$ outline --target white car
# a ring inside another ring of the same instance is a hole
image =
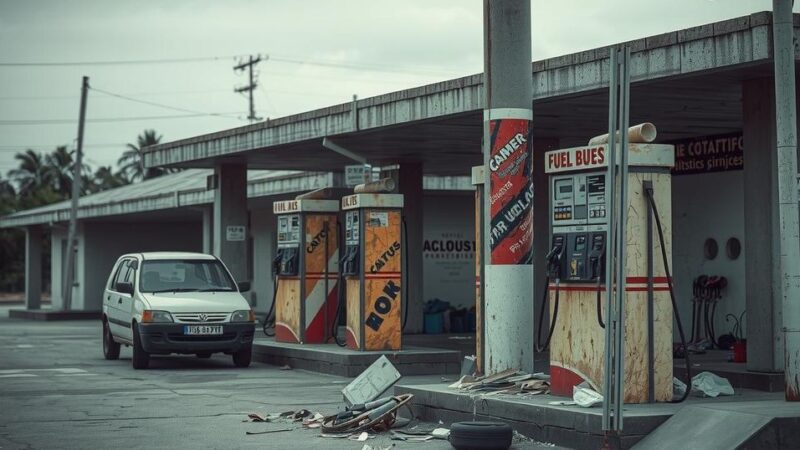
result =
[[[105,359],[118,360],[121,344],[133,347],[132,364],[135,370],[148,368],[150,354],[195,354],[201,358],[207,358],[216,352],[230,353],[236,366],[245,367],[250,365],[255,325],[255,314],[241,293],[249,290],[249,282],[236,283],[228,270],[220,260],[211,255],[196,253],[167,252],[125,254],[118,259],[109,276],[103,296],[103,350]]]

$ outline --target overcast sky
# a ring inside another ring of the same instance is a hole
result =
[[[231,70],[237,55],[261,54],[273,57],[257,65],[259,86],[255,94],[257,115],[274,118],[349,101],[354,93],[362,98],[482,71],[482,0],[330,0],[122,1],[94,0],[72,1],[0,0],[0,62],[75,62],[121,60],[152,60],[219,57],[215,60],[151,64],[64,66],[0,66],[0,174],[15,166],[13,154],[28,147],[49,152],[56,145],[75,145],[81,76],[89,75],[91,87],[134,98],[198,112],[223,114],[227,117],[203,116],[132,102],[90,90],[86,131],[86,159],[91,166],[114,165],[126,142],[132,142],[143,129],[154,128],[168,141],[247,124],[247,99],[232,89],[245,83],[246,77]],[[771,0],[533,0],[533,60],[537,60],[771,9]]]

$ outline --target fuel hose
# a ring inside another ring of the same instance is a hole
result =
[[[555,296],[553,310],[553,316],[550,323],[547,337],[545,342],[542,343],[541,331],[543,327],[543,321],[546,311],[546,306],[548,299],[548,295],[550,280],[549,276],[547,276],[544,285],[544,291],[542,299],[538,324],[537,331],[537,341],[535,347],[537,352],[543,352],[548,347],[552,337],[557,319],[559,302],[560,286],[560,278],[556,278]]]
[[[676,400],[672,400],[672,403],[679,403],[685,401],[691,390],[692,379],[690,358],[683,328],[675,297],[666,249],[662,226],[656,203],[653,196],[653,189],[650,187],[645,189],[646,194],[653,211],[658,234],[663,263],[673,310],[678,328],[679,334],[684,351],[684,355],[686,370],[686,389],[682,396]]]
[[[334,319],[331,324],[331,328],[330,333],[338,347],[346,347],[346,341],[339,341],[338,332],[339,324],[344,314],[345,308],[345,278],[343,274],[343,264],[347,255],[346,251],[341,253],[342,256],[339,259],[339,265],[337,289],[337,307]],[[345,241],[342,230],[341,223],[337,220],[337,229],[338,241],[340,248]]]

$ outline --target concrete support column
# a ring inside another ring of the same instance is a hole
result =
[[[42,237],[43,233],[41,227],[37,226],[26,227],[25,254],[25,303],[26,309],[41,309],[42,280]]]
[[[247,250],[248,222],[247,203],[247,166],[243,164],[221,164],[215,167],[216,188],[214,197],[213,214],[213,253],[223,261],[231,272],[237,282],[247,280],[248,269]]]
[[[539,323],[540,307],[539,307],[545,287],[546,274],[545,270],[546,266],[545,258],[550,248],[549,203],[549,179],[544,170],[544,156],[545,152],[559,148],[559,140],[554,138],[533,138],[533,172],[532,176],[535,195],[533,202],[533,265],[535,269],[533,277],[533,285],[534,321],[531,330],[532,335]],[[542,325],[546,331],[549,324],[549,314],[546,309]]]
[[[483,253],[485,298],[484,324],[485,336],[485,371],[490,374],[513,368],[534,372],[533,275],[532,258],[533,223],[532,210],[533,198],[531,137],[532,125],[531,6],[529,0],[484,0],[484,86],[485,96],[483,153],[486,177],[485,186],[485,240]]]
[[[406,225],[407,254],[403,255],[407,263],[406,278],[406,306],[408,310],[407,323],[404,332],[409,333],[421,333],[423,329],[423,308],[425,300],[423,295],[423,172],[421,163],[402,163],[399,170],[398,179],[399,192],[404,195],[404,208],[403,213]]]
[[[744,81],[742,86],[744,157],[744,191],[746,306],[746,324],[748,343],[747,369],[753,371],[778,372],[783,370],[783,340],[781,310],[781,299],[776,290],[780,283],[778,252],[779,248],[776,133],[774,81],[771,77]]]
[[[214,219],[213,211],[213,207],[204,207],[202,211],[202,252],[209,254],[214,252],[213,217]]]

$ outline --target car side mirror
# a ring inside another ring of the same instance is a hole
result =
[[[134,291],[134,288],[133,283],[129,282],[119,282],[116,286],[118,292],[130,295],[133,295]]]
[[[251,287],[251,283],[248,281],[241,281],[243,282],[238,282],[237,285],[239,292],[246,292],[250,291]]]

